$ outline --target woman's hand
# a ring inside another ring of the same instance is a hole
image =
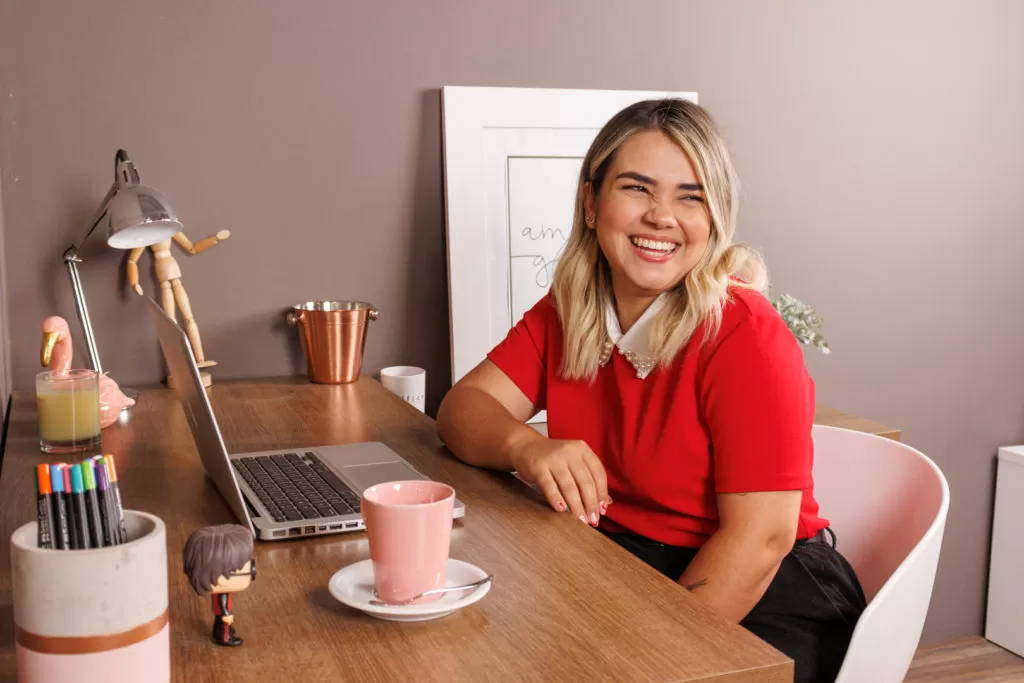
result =
[[[517,472],[521,479],[540,488],[551,507],[561,512],[570,511],[584,522],[597,526],[611,500],[608,496],[606,474],[601,462],[585,442],[549,439],[524,422],[537,413],[538,407],[491,361],[485,359],[450,390],[441,405],[437,419],[438,435],[461,461],[477,466]]]
[[[532,439],[522,444],[510,454],[514,469],[522,479],[539,487],[552,507],[559,512],[570,511],[584,522],[596,527],[611,501],[608,495],[606,474],[603,465],[585,441],[555,440],[541,437]]]

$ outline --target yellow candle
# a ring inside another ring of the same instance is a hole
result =
[[[83,448],[100,444],[100,417],[98,384],[96,374],[90,371],[71,370],[64,373],[41,373],[37,379],[37,402],[41,445],[44,451]]]

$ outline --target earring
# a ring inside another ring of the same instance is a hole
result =
[[[591,226],[594,224],[594,220],[595,220],[593,216],[587,216],[585,220],[586,224]]]

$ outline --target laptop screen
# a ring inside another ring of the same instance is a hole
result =
[[[183,329],[160,308],[153,298],[146,297],[156,328],[162,351],[202,462],[206,472],[238,519],[244,523],[255,537],[255,530],[242,494],[238,486],[229,457],[190,345]]]

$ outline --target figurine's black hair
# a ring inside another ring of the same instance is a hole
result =
[[[226,524],[202,528],[193,533],[187,541],[183,550],[183,570],[188,577],[194,590],[201,595],[208,593],[218,582],[220,577],[227,577],[241,569],[251,558],[253,550],[253,539],[249,530],[237,524]]]

